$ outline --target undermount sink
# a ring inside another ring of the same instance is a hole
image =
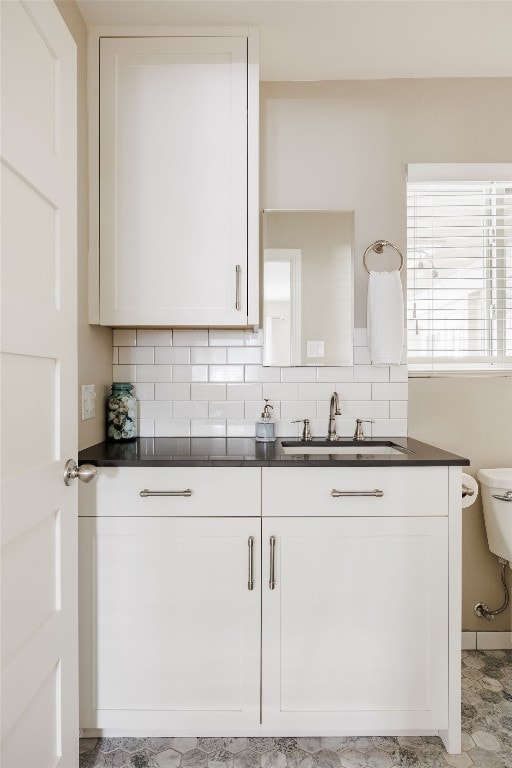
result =
[[[320,441],[305,442],[299,441],[281,441],[282,448],[284,453],[298,455],[305,454],[309,455],[314,454],[323,454],[330,455],[337,454],[378,455],[409,454],[411,451],[397,444],[390,441],[367,441],[363,442],[345,441],[341,440],[336,442]]]

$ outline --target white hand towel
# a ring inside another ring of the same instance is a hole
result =
[[[404,312],[402,286],[399,271],[370,271],[368,285],[367,308],[367,322],[368,340],[371,362],[374,366],[396,365],[400,364],[402,355],[404,328]]]

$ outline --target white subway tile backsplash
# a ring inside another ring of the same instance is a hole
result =
[[[252,401],[250,400],[245,400],[245,418],[254,420],[255,421],[261,418],[264,404],[261,399]],[[275,400],[268,403],[272,406],[271,414],[273,419],[279,419],[280,417],[281,402]]]
[[[169,382],[173,380],[173,373],[171,365],[136,365],[136,382]]]
[[[315,419],[317,416],[317,406],[316,401],[288,401],[284,402],[281,402],[281,420],[291,419],[289,420],[302,419]]]
[[[386,419],[390,417],[389,402],[385,401],[356,400],[343,402],[342,409],[342,413],[344,417],[349,417],[367,419],[372,419],[377,418],[382,419]],[[364,432],[370,432],[368,427]]]
[[[155,362],[154,357],[154,347],[125,347],[121,346],[118,348],[119,352],[119,364],[152,364]]]
[[[193,347],[190,351],[190,362],[193,364],[225,364],[227,360],[226,348],[222,347]]]
[[[389,415],[391,419],[407,419],[408,404],[407,401],[389,401]]]
[[[245,365],[245,382],[280,382],[281,378],[281,368],[277,367],[266,367],[259,365]]]
[[[401,437],[407,435],[407,419],[380,419],[374,421],[374,424],[370,425],[372,429],[372,437]]]
[[[136,329],[113,329],[113,346],[136,346]]]
[[[226,400],[226,383],[193,383],[190,385],[191,389],[191,400]]]
[[[191,351],[189,347],[155,347],[155,364],[189,364],[191,360]]]
[[[316,382],[317,378],[316,371],[316,367],[293,367],[289,368],[281,368],[281,382]]]
[[[276,400],[282,401],[289,400],[299,400],[299,391],[298,384],[264,383],[262,388],[263,392],[263,398],[267,398],[271,401]]]
[[[189,437],[191,433],[190,419],[157,419],[154,423],[154,433],[155,437],[165,437],[169,436],[184,437]]]
[[[389,382],[389,373],[390,369],[387,367],[377,367],[369,365],[354,365],[354,382]]]
[[[173,330],[173,346],[208,346],[209,340],[208,330]]]
[[[226,384],[227,400],[242,400],[246,401],[257,400],[263,400],[263,395],[262,384],[256,383],[230,383]]]
[[[180,400],[190,400],[191,385],[188,383],[158,383],[154,384],[155,390],[154,400],[167,400],[171,401]]]
[[[209,414],[209,405],[208,401],[188,400],[190,401],[174,401],[172,414],[175,419],[195,419],[208,418]]]
[[[156,330],[137,329],[137,346],[168,346],[172,345],[172,330],[160,329]]]
[[[328,401],[336,387],[335,383],[299,383],[298,388],[298,400],[323,400]]]
[[[190,422],[190,433],[192,437],[226,437],[226,419],[192,419]]]
[[[354,365],[371,365],[371,361],[369,351],[367,347],[361,347],[354,347],[354,352],[353,359]]]
[[[338,393],[340,401],[342,404],[346,401],[361,400],[372,400],[371,394],[372,384],[370,383],[340,383],[342,382],[336,384],[335,388]]]
[[[262,361],[262,347],[229,347],[227,350],[227,360],[228,364],[234,364],[238,363],[247,364],[260,364]]]
[[[376,367],[370,365],[365,328],[354,330],[354,366],[306,366],[290,368],[262,366],[262,331],[233,329],[191,330],[147,329],[115,329],[113,348],[113,381],[132,381],[139,402],[138,427],[140,436],[226,436],[253,437],[255,432],[255,421],[261,417],[264,399],[268,398],[272,406],[278,435],[284,437],[300,437],[302,426],[291,423],[295,419],[309,418],[313,437],[323,438],[327,433],[330,397],[333,391],[338,391],[342,413],[336,420],[338,435],[348,438],[353,436],[356,418],[373,419],[374,423],[365,425],[366,435],[377,437],[405,436],[407,432],[407,365]]]
[[[210,346],[219,346],[223,347],[234,346],[244,346],[245,342],[245,332],[242,330],[209,330],[209,342]]]
[[[408,369],[407,365],[401,365],[399,366],[390,366],[390,379],[389,377],[390,382],[408,382]]]
[[[137,400],[141,401],[146,400],[150,401],[155,400],[155,383],[134,383],[134,393]],[[170,398],[163,398],[166,399],[172,399]]]
[[[241,420],[227,419],[227,437],[254,437],[255,433],[255,423],[247,420]]]
[[[204,365],[173,365],[173,381],[178,382],[207,382],[208,378],[208,366]]]
[[[210,401],[208,414],[209,418],[218,419],[244,419],[244,401]]]
[[[371,385],[372,389],[372,394],[371,396],[373,400],[406,400],[407,398],[408,387],[407,383],[374,383]]]
[[[317,382],[353,382],[354,368],[351,366],[344,366],[342,367],[319,367],[317,370]]]
[[[246,330],[245,333],[245,346],[263,346],[263,330],[259,330],[255,332]]]
[[[138,414],[141,419],[171,418],[172,414],[173,405],[172,401],[142,401],[138,403]]]
[[[139,437],[154,437],[154,420],[150,419],[137,419],[137,433]]]
[[[240,383],[244,381],[244,365],[209,365],[209,382],[238,382]]]
[[[136,369],[135,365],[113,365],[113,382],[135,382],[136,378]]]

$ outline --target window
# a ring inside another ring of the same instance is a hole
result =
[[[407,292],[408,362],[411,371],[512,371],[512,168],[508,165],[484,166],[465,166],[409,166],[407,192]],[[498,179],[481,178],[496,170]],[[429,175],[438,178],[424,179]]]

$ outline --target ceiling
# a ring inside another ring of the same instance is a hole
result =
[[[453,2],[441,0],[76,0],[87,24],[167,25],[229,25],[258,27],[260,36],[260,76],[262,80],[332,80],[419,77],[489,77],[512,76],[512,0],[461,0]]]

